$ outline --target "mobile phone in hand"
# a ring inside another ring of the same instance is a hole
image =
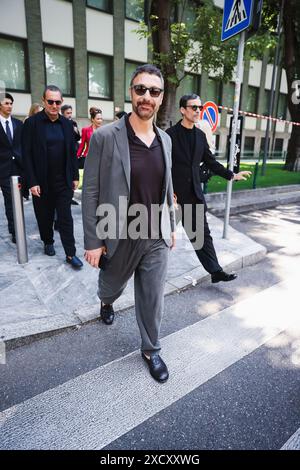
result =
[[[98,267],[103,270],[105,270],[107,265],[108,259],[107,255],[106,254],[102,254],[99,261]]]

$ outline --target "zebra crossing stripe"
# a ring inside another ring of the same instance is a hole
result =
[[[300,427],[288,440],[283,446],[280,450],[300,450]]]

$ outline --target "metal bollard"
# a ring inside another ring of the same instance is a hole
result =
[[[10,179],[13,208],[14,225],[15,227],[17,250],[18,264],[24,264],[28,262],[28,255],[26,237],[25,228],[24,211],[22,194],[21,187],[21,178],[18,176],[12,176]]]

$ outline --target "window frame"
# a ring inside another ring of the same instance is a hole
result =
[[[24,93],[31,93],[31,82],[30,80],[29,61],[28,46],[27,39],[13,36],[0,33],[0,38],[9,40],[22,43],[23,44],[24,56],[25,78],[25,88],[23,89],[19,89],[7,87],[4,88],[9,92]]]
[[[215,102],[215,103],[218,107],[222,101],[223,89],[223,83],[219,78],[213,77],[208,77],[208,80],[210,80],[218,84],[218,95],[216,100],[212,100],[207,98],[206,102],[207,101],[211,101]],[[208,90],[208,85],[207,88]],[[207,94],[206,95],[207,97]]]
[[[71,94],[64,93],[62,89],[62,96],[65,97],[75,97],[75,85],[74,54],[74,48],[66,47],[47,43],[43,43],[44,62],[44,66],[45,84],[47,87],[47,77],[46,56],[45,54],[46,50],[47,46],[48,47],[59,50],[66,50],[70,51],[71,67],[71,82],[70,80],[71,86]]]
[[[113,86],[114,82],[114,73],[113,60],[113,56],[108,55],[104,54],[94,53],[96,52],[87,51],[87,75],[88,73],[87,80],[87,89],[88,99],[93,100],[110,101],[114,101],[114,90]],[[102,58],[103,57],[108,58],[110,61],[110,67],[111,71],[110,82],[111,95],[109,98],[103,97],[98,97],[92,96],[90,95],[89,84],[89,60],[90,56],[98,57]]]
[[[88,5],[88,0],[86,0],[86,8],[89,8],[96,11],[106,13],[112,15],[113,15],[113,1],[111,0],[109,2],[109,10],[101,9],[103,8]]]
[[[254,114],[258,114],[258,110],[259,96],[259,87],[254,86],[252,85],[248,85],[247,96],[247,100],[248,102],[249,92],[251,90],[255,90],[255,96],[256,94],[255,101],[255,105],[254,110],[249,110],[251,111],[246,110],[246,111]]]
[[[144,0],[144,11],[143,18],[140,20],[132,18],[128,16],[127,15],[126,8],[126,4],[127,0],[124,0],[124,7],[125,19],[139,23],[141,21],[145,21],[146,24],[146,1]]]

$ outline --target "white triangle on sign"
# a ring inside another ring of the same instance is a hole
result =
[[[231,29],[236,26],[247,18],[247,15],[244,3],[244,0],[234,0],[228,19],[226,25],[225,32]]]

